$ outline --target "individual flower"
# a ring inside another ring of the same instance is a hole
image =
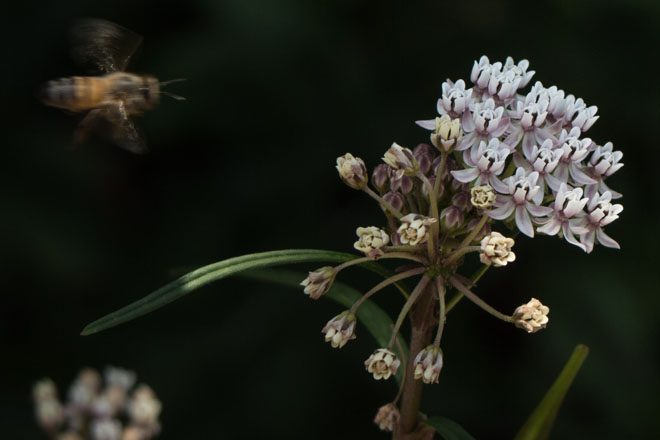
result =
[[[475,61],[472,69],[470,78],[472,83],[476,86],[473,95],[476,91],[479,96],[480,94],[487,90],[492,73],[501,69],[501,63],[499,62],[491,65],[488,57],[484,55],[480,58],[479,62]]]
[[[383,159],[386,164],[397,171],[399,175],[415,175],[419,169],[419,165],[416,160],[412,151],[407,148],[405,148],[394,142],[391,147],[386,152]]]
[[[389,403],[385,405],[380,407],[374,419],[374,423],[377,424],[380,430],[389,432],[393,432],[395,428],[399,422],[400,418],[400,413],[398,409],[394,403]]]
[[[378,164],[374,169],[372,176],[372,182],[378,191],[382,193],[386,191],[391,169],[387,164]]]
[[[496,68],[492,69],[488,85],[488,94],[496,99],[501,103],[507,103],[515,96],[517,91],[521,86],[522,77],[516,74],[515,70],[510,70],[504,67],[504,71]]]
[[[421,379],[425,384],[438,383],[439,375],[443,365],[443,358],[441,349],[434,345],[430,345],[418,353],[414,361],[414,379],[419,380]]]
[[[355,314],[347,310],[334,317],[323,327],[322,331],[325,335],[325,341],[330,343],[333,348],[342,348],[348,341],[356,338],[354,333],[356,322]]]
[[[506,237],[499,233],[494,231],[487,235],[482,239],[480,244],[481,248],[480,257],[480,261],[484,264],[499,267],[505,266],[510,262],[514,262],[516,257],[512,249],[515,243],[515,241],[511,238]]]
[[[537,229],[537,232],[549,235],[556,235],[561,232],[566,241],[585,250],[585,246],[576,239],[575,234],[583,234],[589,231],[580,225],[581,219],[576,217],[577,213],[582,213],[585,206],[589,199],[582,197],[584,189],[580,188],[569,189],[565,183],[561,183],[560,187],[556,195],[551,216],[543,225]]]
[[[433,147],[430,144],[422,143],[417,145],[413,151],[413,155],[417,161],[419,165],[420,172],[425,175],[429,174],[431,170],[432,164],[435,158]]]
[[[105,369],[104,373],[106,385],[110,387],[118,387],[124,390],[132,388],[135,383],[136,379],[136,373],[125,369],[110,366]]]
[[[573,95],[568,95],[565,100],[564,125],[577,128],[583,133],[587,131],[596,121],[600,117],[596,115],[598,108],[595,106],[587,107],[583,100],[580,98],[576,99]]]
[[[451,205],[441,211],[440,218],[441,221],[444,226],[444,228],[453,230],[454,229],[462,224],[464,220],[464,215],[462,210],[458,207],[454,205]]]
[[[101,377],[97,371],[90,368],[86,368],[81,371],[76,379],[70,387],[68,395],[72,407],[77,411],[87,410],[99,392],[102,382]]]
[[[525,99],[526,103],[546,101],[548,104],[547,109],[548,115],[548,119],[552,122],[560,121],[561,124],[566,110],[565,96],[565,92],[559,89],[555,86],[551,86],[550,88],[545,88],[542,83],[537,81],[532,87]]]
[[[466,183],[475,182],[476,185],[482,185],[487,184],[502,192],[506,192],[506,187],[497,177],[504,171],[506,160],[510,153],[508,146],[500,142],[497,138],[493,138],[487,143],[483,141],[479,144],[478,148],[473,148],[463,154],[464,160],[468,168],[461,170],[457,170],[451,171],[452,177],[462,183]]]
[[[528,70],[529,66],[529,61],[525,59],[518,62],[518,64],[515,63],[512,57],[508,56],[501,71],[505,71],[513,72],[517,78],[521,79],[519,86],[519,88],[524,88],[528,84],[536,72],[532,70]]]
[[[401,224],[397,231],[398,238],[400,243],[406,245],[415,246],[426,241],[428,237],[428,226],[436,222],[435,218],[428,217],[413,213],[400,218]]]
[[[334,268],[330,266],[325,266],[309,273],[307,278],[306,278],[299,284],[304,286],[304,293],[308,295],[313,299],[318,299],[329,290],[336,275],[336,272]]]
[[[484,102],[474,103],[472,107],[472,119],[468,118],[464,121],[463,128],[467,133],[461,140],[455,148],[458,152],[464,150],[482,141],[487,141],[492,138],[496,138],[503,135],[509,126],[510,122],[509,117],[505,115],[505,109],[501,106],[496,106],[495,102],[491,97]]]
[[[511,130],[505,141],[506,144],[513,146],[517,145],[522,138],[522,148],[523,154],[527,157],[531,155],[532,149],[535,145],[540,145],[545,141],[553,138],[552,134],[544,127],[548,112],[548,101],[544,100],[536,102],[529,95],[525,102],[518,101],[515,107],[509,114],[510,118],[514,121],[511,125]]]
[[[587,215],[581,219],[580,226],[586,228],[588,232],[580,235],[580,242],[585,246],[585,250],[590,254],[596,241],[604,246],[619,249],[619,244],[605,233],[602,228],[619,218],[619,214],[623,211],[623,206],[619,204],[611,204],[612,195],[609,191],[602,194],[596,192],[589,200],[586,206]]]
[[[562,130],[559,139],[559,148],[563,153],[553,175],[562,182],[569,183],[569,175],[576,185],[591,185],[597,183],[583,171],[583,162],[591,151],[593,147],[593,141],[589,138],[579,138],[581,133],[579,128],[575,127],[569,131]]]
[[[395,354],[391,351],[385,348],[378,348],[365,362],[365,367],[369,373],[371,373],[376,380],[384,379],[388,379],[397,372],[400,362]]]
[[[498,195],[495,205],[497,207],[489,212],[490,217],[497,220],[503,220],[507,218],[515,211],[515,221],[518,228],[521,232],[530,237],[534,237],[534,231],[530,215],[534,217],[543,217],[549,215],[553,209],[539,205],[543,198],[543,192],[540,186],[537,185],[539,174],[535,171],[528,174],[523,168],[519,167],[514,174],[503,181],[507,188],[508,195]]]
[[[337,158],[336,168],[341,178],[345,184],[352,188],[359,190],[364,188],[368,182],[368,174],[363,160],[348,153]]]
[[[371,226],[369,227],[358,227],[356,232],[359,239],[354,244],[354,248],[359,251],[372,258],[377,258],[383,255],[382,248],[389,243],[389,236],[387,232],[375,226]]]
[[[539,179],[547,184],[553,191],[557,191],[562,182],[552,174],[559,164],[563,154],[563,149],[558,149],[553,147],[553,143],[551,139],[546,139],[540,146],[534,145],[527,155],[525,154],[526,161],[520,159],[518,155],[514,156],[515,165],[521,166],[530,171],[535,171],[539,173]]]
[[[405,202],[404,196],[400,192],[392,190],[388,192],[383,195],[383,200],[390,204],[393,208],[399,211],[403,209]]]
[[[612,190],[605,184],[604,180],[623,167],[624,164],[620,162],[624,154],[620,151],[613,151],[613,144],[609,142],[602,146],[597,146],[589,160],[590,169],[589,167],[590,174],[596,182],[596,184],[588,186],[586,192],[588,196],[592,196],[596,192],[603,193],[609,191],[612,195],[613,200],[622,197],[621,194]]]
[[[514,312],[512,317],[516,326],[525,330],[529,333],[534,333],[546,327],[549,320],[548,316],[549,308],[543,305],[539,300],[532,298],[529,302],[518,307]]]
[[[471,100],[472,93],[472,89],[465,89],[465,82],[461,79],[455,82],[448,80],[441,85],[442,92],[442,96],[437,102],[437,110],[440,115],[447,115],[453,119],[460,118],[469,108],[469,104]]]
[[[478,185],[471,188],[470,193],[470,201],[473,206],[478,209],[486,210],[491,208],[496,199],[496,195],[493,189],[490,185]]]
[[[91,425],[91,440],[121,440],[122,432],[122,426],[120,421],[115,419],[98,419],[93,421]]]
[[[450,151],[462,137],[461,121],[457,118],[453,119],[448,115],[446,114],[441,117],[436,117],[435,120],[429,121],[418,121],[417,123],[424,128],[432,130],[430,137],[431,143],[440,150],[446,152]]]

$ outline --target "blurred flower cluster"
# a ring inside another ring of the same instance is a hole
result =
[[[56,385],[49,379],[43,379],[34,385],[33,396],[37,421],[42,428],[53,440],[147,440],[156,437],[160,431],[159,416],[161,409],[161,404],[152,390],[147,386],[142,384],[133,389],[136,381],[135,373],[119,368],[109,367],[105,370],[103,379],[97,370],[87,368],[82,370],[70,387],[67,394],[68,398],[66,402],[61,402]]]
[[[331,347],[341,348],[355,337],[356,317],[360,306],[376,293],[409,278],[418,277],[415,288],[405,294],[406,300],[395,322],[389,344],[376,350],[365,362],[365,368],[378,380],[393,377],[403,363],[397,356],[396,338],[406,316],[420,307],[423,322],[419,328],[437,327],[435,340],[410,356],[406,374],[423,383],[437,383],[444,362],[440,344],[447,311],[464,297],[492,315],[532,334],[547,326],[549,308],[534,298],[518,307],[509,315],[497,311],[471,290],[476,282],[458,273],[467,255],[478,252],[480,262],[489,267],[503,267],[515,261],[514,238],[519,232],[533,238],[535,233],[558,237],[588,253],[598,244],[619,249],[618,243],[604,232],[604,228],[618,218],[624,207],[612,201],[622,197],[605,182],[623,166],[621,151],[615,151],[611,142],[601,145],[584,135],[598,119],[596,108],[554,86],[546,87],[538,81],[527,89],[534,74],[526,60],[515,63],[511,58],[493,64],[484,55],[473,67],[470,77],[471,87],[463,80],[443,82],[437,105],[438,114],[434,119],[417,121],[418,125],[430,131],[430,144],[422,143],[411,150],[394,142],[370,174],[363,160],[349,152],[338,158],[336,169],[345,184],[366,194],[378,202],[385,215],[385,225],[358,227],[354,248],[365,255],[334,267],[326,266],[310,273],[302,283],[306,294],[316,300],[329,291],[338,273],[345,268],[372,260],[397,259],[406,261],[394,274],[369,290],[347,310],[332,318],[322,330]],[[393,430],[399,421],[395,400],[379,410],[376,421],[382,429]],[[451,290],[454,294],[447,306],[444,299]]]

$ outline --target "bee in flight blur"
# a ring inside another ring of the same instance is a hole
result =
[[[181,101],[185,98],[161,90],[166,85],[183,79],[161,82],[154,76],[126,72],[125,69],[130,59],[142,42],[142,37],[125,28],[105,20],[95,19],[87,19],[78,23],[72,30],[72,57],[80,64],[96,72],[97,76],[75,76],[51,80],[44,85],[41,91],[41,99],[47,105],[78,113],[87,112],[75,132],[74,141],[78,143],[86,139],[92,131],[103,130],[112,142],[129,151],[140,154],[148,152],[143,136],[135,126],[133,118],[157,106],[161,93]]]

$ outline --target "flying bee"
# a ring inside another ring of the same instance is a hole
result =
[[[46,105],[78,113],[87,112],[76,130],[74,138],[76,143],[85,140],[91,131],[104,127],[112,142],[129,151],[140,154],[147,152],[144,138],[134,124],[133,117],[141,115],[157,106],[161,93],[181,101],[185,98],[161,90],[166,85],[183,79],[161,82],[154,76],[126,72],[125,69],[130,59],[141,44],[142,37],[125,28],[105,20],[95,19],[88,19],[78,23],[72,30],[72,56],[78,63],[94,70],[99,75],[93,76],[75,76],[51,80],[44,85],[41,92],[41,99]]]

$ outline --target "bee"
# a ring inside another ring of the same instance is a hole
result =
[[[76,129],[74,137],[76,144],[84,141],[91,131],[103,128],[112,142],[133,153],[142,154],[148,152],[143,136],[134,123],[133,117],[141,115],[157,105],[161,94],[181,101],[185,98],[162,90],[165,85],[182,79],[160,82],[155,76],[125,72],[126,67],[130,59],[142,43],[142,36],[109,21],[97,19],[88,19],[79,22],[71,31],[72,55],[75,61],[95,71],[97,76],[72,76],[49,81],[42,87],[40,96],[44,104],[76,113],[87,112]]]

